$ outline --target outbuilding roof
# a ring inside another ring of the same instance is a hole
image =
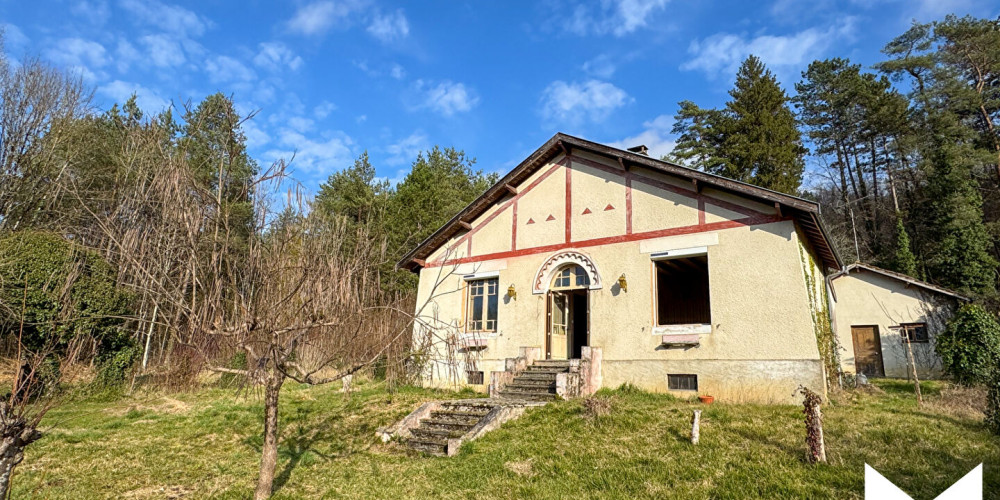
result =
[[[705,186],[739,195],[774,206],[781,214],[795,218],[827,269],[841,269],[840,259],[820,221],[820,205],[816,202],[716,175],[703,172],[650,157],[640,153],[619,149],[562,133],[557,133],[485,192],[436,231],[400,259],[396,267],[417,271],[428,256],[511,191],[516,186],[561,153],[571,154],[574,150],[583,151],[617,160],[623,167],[639,166],[691,181],[698,190]]]
[[[854,271],[866,271],[881,275],[907,284],[945,295],[950,296],[963,301],[968,301],[971,299],[952,290],[923,281],[904,274],[892,271],[871,265],[858,262],[847,266],[841,271],[830,276],[831,281],[849,274]]]

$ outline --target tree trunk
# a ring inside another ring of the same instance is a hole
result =
[[[15,467],[23,460],[24,450],[27,446],[41,437],[41,433],[25,423],[23,419],[15,418],[1,429],[2,435],[0,439],[0,498],[8,498],[12,475]]]
[[[264,437],[258,482],[254,497],[255,500],[265,500],[271,496],[278,455],[278,415],[280,390],[285,378],[284,374],[275,369],[268,378],[265,390],[265,410]]]

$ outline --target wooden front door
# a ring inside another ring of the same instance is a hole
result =
[[[856,368],[856,373],[862,373],[869,377],[885,377],[880,338],[877,326],[851,326]]]

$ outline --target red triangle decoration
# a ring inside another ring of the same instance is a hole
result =
[[[609,204],[603,209],[606,211],[613,210],[616,208]]]
[[[586,209],[582,212],[582,216],[583,215],[591,214],[592,213],[590,209],[589,208],[584,208]]]
[[[534,222],[533,218],[529,218],[529,219],[526,224],[530,225],[531,224],[535,224],[535,220]]]
[[[554,216],[550,214],[546,219],[546,221],[550,221],[555,220],[555,218]]]

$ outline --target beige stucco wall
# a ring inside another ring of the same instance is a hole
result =
[[[915,286],[908,286],[903,282],[870,271],[858,270],[831,280],[837,297],[833,307],[834,326],[840,347],[842,369],[848,373],[856,373],[851,326],[877,325],[880,338],[886,377],[907,378],[907,361],[906,346],[901,336],[890,328],[905,323],[927,323],[930,342],[912,344],[919,376],[929,378],[941,376],[941,362],[934,352],[934,342],[937,334],[941,332],[955,305],[953,299]]]
[[[603,385],[612,388],[627,382],[648,390],[667,391],[667,373],[697,373],[701,393],[711,393],[720,399],[793,402],[792,391],[801,383],[822,391],[824,383],[804,275],[800,237],[792,220],[782,220],[765,224],[579,247],[564,244],[565,168],[559,168],[518,201],[517,250],[526,252],[478,262],[427,266],[421,270],[418,303],[423,321],[417,327],[417,338],[424,339],[431,328],[436,339],[428,368],[428,382],[439,386],[463,380],[467,365],[486,372],[503,369],[505,358],[516,356],[520,346],[545,347],[546,295],[531,293],[532,283],[541,265],[561,248],[532,254],[531,247],[559,242],[588,256],[597,268],[604,285],[590,292],[590,345],[604,349]],[[711,332],[700,335],[700,346],[688,349],[663,348],[660,334],[654,335],[653,252],[706,246],[707,250],[712,316]],[[572,242],[625,234],[625,178],[575,164],[572,173]],[[488,335],[485,351],[442,350],[442,339],[464,335],[465,274],[499,274],[500,301],[497,333]],[[633,182],[633,227],[636,232],[698,225],[698,203],[689,197]],[[504,219],[509,231],[501,231],[500,215],[472,236],[473,257],[479,247],[511,249],[510,218]],[[738,219],[747,216],[708,205],[705,210],[717,218],[726,215]],[[558,217],[546,235],[536,231],[549,212]],[[618,289],[617,278],[624,274],[628,283],[628,292]],[[517,290],[516,301],[503,295],[510,284]],[[740,204],[766,211],[770,207],[737,200]],[[529,184],[547,170],[547,166],[521,186]],[[580,215],[588,207],[595,217]],[[465,248],[458,236],[455,248]],[[524,225],[530,216],[537,224]],[[610,203],[616,210],[602,210]]]

